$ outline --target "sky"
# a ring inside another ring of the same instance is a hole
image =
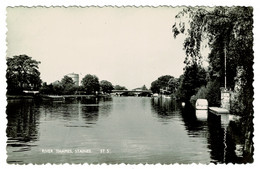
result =
[[[25,54],[40,62],[39,69],[43,82],[51,83],[57,80],[61,80],[64,75],[71,73],[75,73],[79,74],[81,79],[87,74],[96,75],[101,80],[108,80],[114,85],[120,85],[132,89],[145,85],[149,88],[152,82],[162,75],[171,75],[178,78],[183,73],[185,53],[183,49],[183,44],[184,36],[180,36],[175,39],[172,32],[172,26],[175,21],[175,15],[182,9],[175,7],[140,8],[130,7],[123,7],[119,8],[107,7],[102,8],[90,7],[83,8],[73,7],[66,8],[58,7],[45,8],[41,7],[33,8],[16,7],[14,8],[7,8],[7,17],[6,21],[8,30],[7,35],[7,57],[11,57],[17,55]]]

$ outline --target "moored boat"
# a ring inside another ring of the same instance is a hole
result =
[[[46,95],[41,98],[44,100],[57,101],[63,101],[65,98],[62,96],[50,95]]]
[[[197,99],[195,106],[197,110],[207,110],[208,108],[208,101],[205,99]]]

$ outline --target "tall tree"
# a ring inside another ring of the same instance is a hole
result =
[[[82,85],[86,91],[88,95],[89,94],[93,94],[98,91],[99,91],[100,87],[99,80],[97,76],[88,74],[82,79],[82,82],[81,80]]]
[[[180,85],[180,89],[182,94],[180,98],[182,100],[189,101],[192,95],[195,95],[199,88],[204,85],[205,86],[207,82],[206,79],[206,71],[200,66],[196,63],[194,64],[186,67],[181,84]]]
[[[7,86],[8,92],[8,93],[15,94],[15,93],[19,93],[23,90],[38,90],[41,85],[40,73],[38,69],[38,64],[39,66],[40,62],[35,60],[30,57],[26,55],[17,55],[19,56],[14,56],[11,58],[7,57],[7,70],[6,75],[8,87]]]
[[[75,85],[75,84],[72,78],[66,75],[62,78],[61,83],[61,84],[65,86],[68,85]]]
[[[239,69],[242,73],[239,78],[241,82],[240,99],[244,106],[250,109],[248,111],[252,112],[253,90],[253,31],[253,7],[217,7],[209,9],[201,8],[186,8],[176,16],[176,22],[173,26],[174,38],[180,33],[185,33],[187,37],[184,42],[184,47],[187,55],[185,61],[192,60],[192,63],[200,59],[201,53],[201,47],[205,39],[211,50],[208,57],[209,61],[209,77],[211,81],[219,82],[221,87],[225,85],[225,72],[227,72],[226,79],[227,88],[234,89],[235,83],[238,79],[238,71]],[[182,18],[189,18],[189,23],[183,22]]]
[[[100,83],[100,86],[103,92],[107,93],[111,93],[111,92],[114,88],[111,82],[110,82],[106,80],[102,80]]]
[[[68,76],[64,76],[62,80],[61,79],[61,84],[63,89],[63,93],[66,94],[73,94],[75,91],[76,87],[74,82],[72,78]]]
[[[175,93],[176,93],[176,91],[179,85],[179,79],[177,78],[173,78],[175,77],[171,78],[168,82],[168,85],[171,91]]]
[[[165,89],[170,86],[169,85],[168,83],[171,78],[175,78],[173,76],[169,75],[163,75],[165,76],[161,76],[156,80],[151,83],[151,89],[153,93],[160,93],[160,89]]]
[[[41,94],[54,94],[53,85],[51,84],[49,85],[45,82],[44,82],[41,87],[39,91]]]
[[[210,78],[219,80],[221,82],[221,86],[224,86],[225,62],[225,57],[226,55],[227,81],[227,87],[234,88],[234,79],[237,73],[237,66],[243,66],[245,70],[249,70],[246,75],[252,79],[253,79],[252,67],[253,63],[253,34],[252,30],[253,26],[252,7],[217,7],[209,9],[198,7],[189,7],[180,12],[175,18],[175,23],[173,26],[173,32],[175,39],[179,33],[183,33],[187,35],[184,43],[184,47],[186,54],[185,62],[187,66],[196,63],[201,64],[201,50],[205,45],[209,46],[211,50],[209,55],[210,73]],[[184,18],[188,18],[188,22],[183,21]]]
[[[252,158],[253,150],[253,144],[252,140],[253,134],[253,93],[253,61],[253,7],[248,7],[235,6],[231,7],[218,7],[207,9],[199,7],[193,8],[186,8],[175,17],[175,23],[173,26],[173,31],[174,37],[181,33],[187,34],[184,43],[184,48],[186,52],[185,62],[187,66],[196,62],[199,63],[201,60],[201,50],[202,44],[207,44],[210,48],[210,53],[208,57],[209,61],[209,77],[210,82],[219,83],[217,86],[223,86],[226,84],[227,88],[234,89],[236,81],[240,83],[238,92],[240,105],[242,106],[240,114],[243,118],[244,128],[242,129],[244,132],[247,140],[245,144],[245,153],[248,153]],[[184,22],[185,18],[188,18],[188,22]],[[228,74],[225,76],[225,71]],[[210,91],[207,93],[214,93]]]

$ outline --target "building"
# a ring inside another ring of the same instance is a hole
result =
[[[69,74],[67,74],[67,76],[72,78],[74,82],[75,85],[78,86],[79,86],[79,74],[71,73]]]

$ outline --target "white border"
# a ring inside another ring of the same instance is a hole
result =
[[[259,139],[259,117],[258,113],[259,107],[257,104],[259,101],[259,88],[258,90],[260,76],[259,63],[259,34],[256,30],[260,31],[259,24],[259,17],[260,5],[257,6],[257,1],[249,0],[163,0],[110,0],[108,3],[108,0],[95,0],[90,1],[86,0],[3,0],[0,4],[0,57],[0,104],[0,109],[1,113],[0,120],[0,167],[9,169],[10,168],[35,168],[33,167],[42,168],[59,168],[57,167],[68,168],[72,167],[81,168],[85,167],[92,168],[117,168],[121,167],[128,168],[159,168],[163,167],[170,168],[174,167],[181,168],[204,168],[208,167],[217,168],[229,167],[234,168],[259,168],[259,145],[258,147]],[[119,165],[87,165],[70,165],[66,164],[61,166],[57,165],[40,165],[36,166],[30,165],[10,165],[6,164],[6,125],[7,121],[5,117],[5,105],[6,107],[5,90],[6,86],[5,79],[5,73],[6,67],[5,63],[6,49],[6,40],[5,42],[7,28],[6,27],[6,7],[9,6],[21,6],[19,5],[26,6],[82,6],[103,6],[107,5],[116,6],[128,6],[126,5],[135,6],[159,6],[164,5],[179,6],[183,5],[192,6],[213,6],[217,5],[226,6],[254,6],[254,56],[255,60],[254,71],[254,78],[255,80],[254,85],[255,89],[254,114],[255,115],[254,122],[255,135],[254,140],[255,144],[254,145],[255,151],[254,160],[254,164],[240,165],[235,165],[229,164],[228,166],[222,165],[217,165],[212,164],[208,165],[194,165],[196,164],[188,165],[171,165],[163,166],[159,164],[151,166],[152,165],[127,165],[123,164]]]

